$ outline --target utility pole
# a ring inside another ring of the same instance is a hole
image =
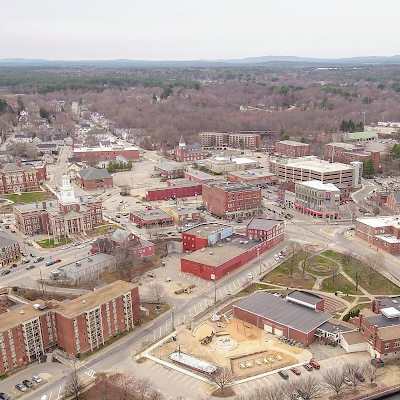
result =
[[[172,330],[176,329],[175,328],[174,321],[174,312],[172,309],[171,314],[171,320]]]

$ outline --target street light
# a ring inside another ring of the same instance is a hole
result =
[[[215,274],[211,274],[210,276],[211,280],[215,281],[214,282],[214,303],[218,302],[217,301],[216,283],[216,278]]]

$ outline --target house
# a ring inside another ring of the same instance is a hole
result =
[[[44,153],[51,154],[56,154],[54,153],[58,152],[59,144],[55,142],[42,142],[36,145],[39,154],[46,154]]]
[[[113,179],[109,172],[105,169],[99,169],[90,167],[76,172],[76,176],[75,179],[77,184],[81,187],[87,190],[113,188]]]
[[[284,240],[285,225],[283,220],[279,220],[269,219],[265,218],[253,217],[249,222],[246,227],[246,235],[249,239],[267,241],[272,241],[272,247],[273,247]]]

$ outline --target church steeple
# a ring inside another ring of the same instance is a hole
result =
[[[75,197],[74,190],[74,189],[71,184],[68,175],[63,175],[62,178],[62,184],[60,190],[59,200],[64,204],[68,204],[75,203],[77,202]]]
[[[184,135],[182,135],[179,141],[179,147],[181,148],[185,148],[186,144],[186,142],[183,136]]]

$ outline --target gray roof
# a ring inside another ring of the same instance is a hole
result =
[[[196,170],[190,170],[185,172],[190,175],[200,179],[204,179],[215,180],[216,178],[216,176],[207,173],[202,171]]]
[[[184,168],[185,167],[181,164],[166,161],[164,162],[160,162],[154,167],[162,170],[170,171],[179,170],[183,170]]]
[[[394,307],[400,310],[400,296],[392,296],[394,297],[390,297],[379,299],[381,309],[383,308]]]
[[[19,166],[16,164],[12,163],[8,163],[4,165],[4,166],[1,170],[1,172],[5,172],[20,171],[22,170],[26,172],[34,172],[35,170],[35,169],[29,166],[22,164]]]
[[[107,170],[105,169],[98,169],[91,167],[82,170],[78,172],[78,174],[82,179],[87,180],[94,180],[111,178],[111,176]]]
[[[186,145],[185,148],[188,153],[199,153],[203,152],[203,148],[202,148],[201,144],[196,142],[192,145]]]
[[[57,148],[58,146],[58,144],[56,143],[48,143],[42,142],[37,145],[38,148]]]
[[[254,294],[234,305],[234,308],[239,308],[275,322],[297,330],[304,333],[309,333],[320,326],[331,318],[331,315],[326,313],[298,305],[287,301],[281,298],[265,292],[258,292]]]
[[[335,324],[329,321],[328,321],[324,323],[318,328],[318,329],[334,334],[338,333],[339,331],[342,332],[348,332],[357,330],[357,328],[354,324],[353,328],[343,325],[347,323],[341,321],[340,320],[338,324]]]
[[[126,241],[130,234],[130,232],[118,228],[113,234],[111,237],[111,240],[120,243],[122,243]]]
[[[210,184],[212,183],[207,183],[207,185],[216,188],[220,188],[227,192],[231,192],[247,190],[251,190],[251,189],[255,190],[259,190],[261,189],[256,189],[249,185],[244,184],[240,183],[227,182],[223,182],[221,183],[216,183]]]
[[[293,291],[287,295],[287,297],[302,301],[303,302],[313,305],[315,305],[323,299],[321,297],[314,294],[302,291],[296,290]]]
[[[394,326],[399,326],[400,324],[400,319],[398,318],[390,318],[390,319],[381,314],[377,314],[379,315],[363,318],[366,320],[372,325],[376,325],[378,328],[382,328]]]
[[[274,226],[282,222],[282,220],[259,218],[253,217],[249,222],[247,225],[247,229],[265,230],[269,230],[270,229]]]
[[[396,202],[396,203],[400,203],[400,191],[395,191],[393,192],[392,193],[394,198]]]

